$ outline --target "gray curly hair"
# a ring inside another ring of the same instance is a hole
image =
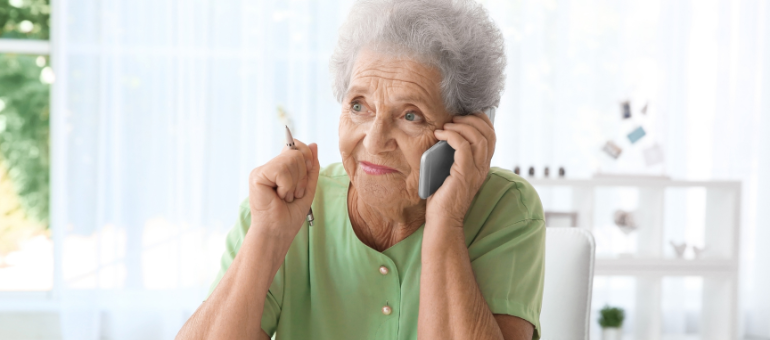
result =
[[[482,6],[473,0],[360,0],[353,5],[347,19],[340,29],[338,42],[330,61],[330,72],[332,76],[333,92],[338,102],[342,103],[349,87],[352,70],[359,51],[365,47],[381,53],[388,53],[409,58],[438,68],[442,76],[440,87],[445,108],[453,115],[463,115],[498,106],[505,81],[504,71],[506,64],[503,35]]]

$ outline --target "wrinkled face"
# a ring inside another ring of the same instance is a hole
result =
[[[407,59],[401,59],[367,50],[361,50],[353,68],[349,90],[343,100],[339,129],[339,144],[343,165],[360,197],[366,203],[381,206],[386,205],[395,208],[403,208],[420,204],[421,200],[418,195],[419,166],[422,153],[437,142],[433,132],[451,120],[452,116],[445,110],[440,93],[441,74],[436,68]]]

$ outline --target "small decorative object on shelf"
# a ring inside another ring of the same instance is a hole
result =
[[[663,162],[664,158],[662,148],[656,144],[648,148],[643,151],[645,162],[647,166],[652,166]]]
[[[648,103],[644,103],[646,104],[641,108],[640,112],[643,114],[646,114],[648,106]]]
[[[621,210],[617,210],[614,214],[614,222],[625,234],[629,234],[637,229],[637,225],[635,221],[634,215],[632,212],[628,212]]]
[[[544,170],[544,177],[549,177],[550,171],[549,172],[549,167],[545,167]]]
[[[561,178],[565,177],[565,171],[564,167],[560,167],[558,173],[559,177]]]
[[[646,135],[646,133],[643,127],[639,126],[627,135],[628,138],[631,143],[634,144]]]
[[[602,329],[602,340],[622,340],[622,327],[625,316],[624,310],[617,307],[612,307],[605,305],[600,311],[600,316],[598,322]]]
[[[513,171],[515,174],[520,175],[520,168],[519,166],[515,166],[514,170]]]
[[[622,152],[622,148],[620,148],[617,144],[612,141],[607,141],[602,150],[614,159],[618,158]]]
[[[535,176],[535,171],[534,167],[530,167],[528,171],[528,175],[531,177]]]
[[[670,241],[671,246],[673,247],[676,254],[677,258],[684,258],[684,255],[687,245],[686,243],[677,244],[672,241]]]
[[[631,114],[630,101],[625,101],[621,103],[621,107],[622,117],[623,119],[627,119],[631,118]]]
[[[695,256],[695,258],[701,258],[707,247],[705,246],[702,247],[692,246],[693,251]]]

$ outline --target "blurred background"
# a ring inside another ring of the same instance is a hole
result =
[[[218,268],[226,233],[236,220],[238,203],[246,197],[248,171],[275,156],[283,145],[281,125],[288,124],[297,139],[318,143],[322,166],[339,161],[337,129],[339,108],[331,93],[328,63],[340,26],[352,2],[348,0],[237,1],[229,0],[0,0],[0,339],[171,339],[201,302]],[[770,0],[481,0],[505,35],[508,61],[507,82],[495,124],[499,139],[493,165],[518,171],[537,187],[546,210],[548,227],[583,227],[592,231],[598,245],[591,323],[591,339],[601,339],[609,316],[599,312],[605,306],[623,310],[622,339],[770,339],[770,49]]]

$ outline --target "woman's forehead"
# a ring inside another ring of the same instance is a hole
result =
[[[402,58],[398,58],[365,50],[359,54],[352,73],[350,86],[348,91],[349,95],[358,94],[365,95],[384,90],[394,97],[388,99],[397,100],[440,100],[440,84],[441,78],[440,73],[432,66],[423,64],[413,60]]]
[[[376,75],[365,76],[360,77],[351,82],[351,86],[348,92],[348,96],[384,96],[388,101],[399,102],[430,102],[436,100],[430,91],[431,84],[421,84],[417,82],[407,81],[401,79],[380,77]]]

